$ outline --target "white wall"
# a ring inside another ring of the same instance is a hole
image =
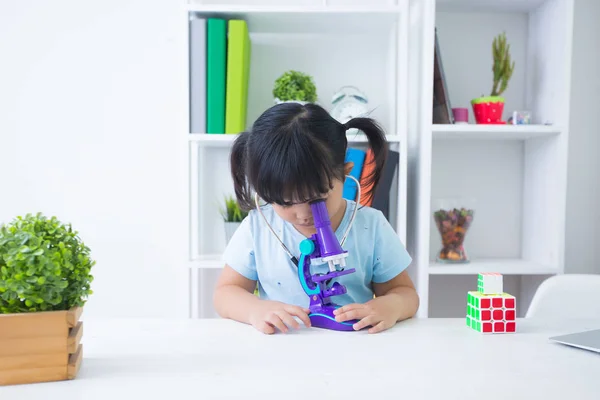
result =
[[[84,315],[187,316],[186,265],[187,235],[185,107],[185,16],[180,2],[169,0],[114,0],[89,3],[76,0],[0,1],[0,172],[0,222],[25,213],[41,211],[73,223],[98,262],[93,271],[95,294],[90,298]]]
[[[597,116],[600,109],[600,26],[596,23],[600,18],[600,2],[596,0],[575,0],[572,77],[570,141],[569,146],[568,184],[566,224],[566,272],[571,273],[600,273],[600,132],[597,121]]]
[[[185,16],[178,0],[117,0],[89,3],[72,0],[0,1],[0,172],[0,221],[7,221],[16,215],[39,211],[72,222],[92,251],[98,263],[94,270],[93,295],[86,308],[86,315],[187,316],[187,275],[185,260],[187,245],[185,150],[185,44]],[[600,17],[600,3],[594,0],[577,0],[575,4],[573,80],[572,85],[568,207],[567,214],[567,272],[600,272],[599,251],[600,199],[600,136],[594,117],[600,108],[600,29],[595,23]]]

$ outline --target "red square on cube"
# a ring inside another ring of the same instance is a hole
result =
[[[493,320],[498,321],[500,321],[504,319],[503,310],[499,309],[501,310],[493,310]]]
[[[491,319],[491,311],[489,310],[482,310],[481,313],[481,320],[484,321],[490,321]]]
[[[495,322],[494,325],[494,332],[500,332],[500,333],[505,331],[504,322]]]
[[[514,322],[507,322],[506,325],[506,332],[515,332],[516,330],[516,323]]]
[[[481,300],[481,309],[489,309],[490,307],[490,299],[488,298],[484,298],[482,299]]]
[[[492,323],[487,322],[482,324],[482,332],[487,333],[491,333],[492,331]]]
[[[505,298],[505,308],[510,309],[514,309],[515,307],[515,299],[513,298]]]
[[[492,306],[495,308],[502,308],[503,306],[503,299],[500,297],[496,298],[493,298],[492,301]]]
[[[515,310],[506,310],[504,314],[505,314],[505,318],[503,318],[507,321],[515,321],[516,317],[515,312]]]

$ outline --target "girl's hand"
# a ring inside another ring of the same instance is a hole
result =
[[[261,300],[251,314],[249,320],[252,325],[258,330],[266,334],[272,334],[276,332],[275,328],[284,333],[288,332],[289,328],[293,328],[298,329],[301,325],[292,317],[297,316],[307,327],[311,326],[309,316],[310,310],[304,308],[275,301]]]
[[[364,304],[358,304],[358,303],[346,305],[335,310],[334,313],[337,322],[342,322],[355,319],[360,320],[352,326],[356,330],[360,330],[368,326],[372,327],[367,331],[370,333],[377,333],[388,329],[395,325],[398,319],[398,312],[395,308],[393,302],[387,301],[386,296],[382,296],[374,299]]]

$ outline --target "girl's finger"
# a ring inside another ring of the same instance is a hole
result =
[[[280,317],[284,324],[285,324],[289,327],[297,329],[300,327],[298,323],[290,314],[285,311],[280,311],[276,314]]]
[[[356,331],[363,329],[369,326],[376,325],[379,320],[375,317],[376,316],[370,315],[363,318],[352,326]]]
[[[379,322],[379,323],[368,330],[368,333],[373,334],[373,333],[377,333],[383,331],[387,329],[387,324],[383,321]]]
[[[355,309],[364,308],[364,306],[363,304],[353,303],[354,304],[349,304],[338,308],[334,310],[334,315],[338,315]]]
[[[335,318],[337,322],[343,322],[349,320],[356,319],[360,319],[364,318],[368,316],[368,311],[364,308],[359,308],[355,309],[352,309],[348,311],[337,314]]]
[[[271,324],[284,333],[288,331],[287,327],[286,326],[281,319],[277,314],[271,314],[268,318],[266,322],[267,322]]]
[[[256,326],[257,330],[265,334],[271,334],[275,333],[275,330],[273,326],[266,322],[262,322],[259,326]]]
[[[310,327],[311,326],[311,322],[307,314],[311,312],[306,310],[300,307],[292,306],[291,306],[283,308],[290,314],[296,316],[303,322],[306,327]]]

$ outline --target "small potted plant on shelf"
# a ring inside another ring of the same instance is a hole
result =
[[[48,218],[40,213],[17,217],[9,223],[0,226],[0,343],[0,385],[6,385],[67,380],[76,378],[82,359],[82,346],[80,342],[83,331],[83,322],[79,320],[88,296],[93,293],[90,287],[93,278],[90,272],[95,263],[90,257],[90,251],[70,225],[61,223],[56,217]]]
[[[490,96],[484,96],[471,100],[476,123],[480,124],[506,124],[502,119],[505,99],[501,96],[507,88],[509,81],[513,74],[515,63],[511,61],[510,50],[510,46],[507,42],[505,32],[494,38],[492,49],[493,59],[493,64],[492,68],[493,74],[493,86]]]
[[[273,90],[273,94],[276,104],[287,102],[296,102],[302,104],[313,103],[317,101],[316,87],[311,76],[302,72],[291,70],[282,74],[275,82]]]
[[[241,210],[237,201],[233,196],[226,196],[225,199],[225,207],[221,210],[221,214],[224,220],[226,243],[228,243],[235,232],[245,217],[247,216],[247,212]]]

